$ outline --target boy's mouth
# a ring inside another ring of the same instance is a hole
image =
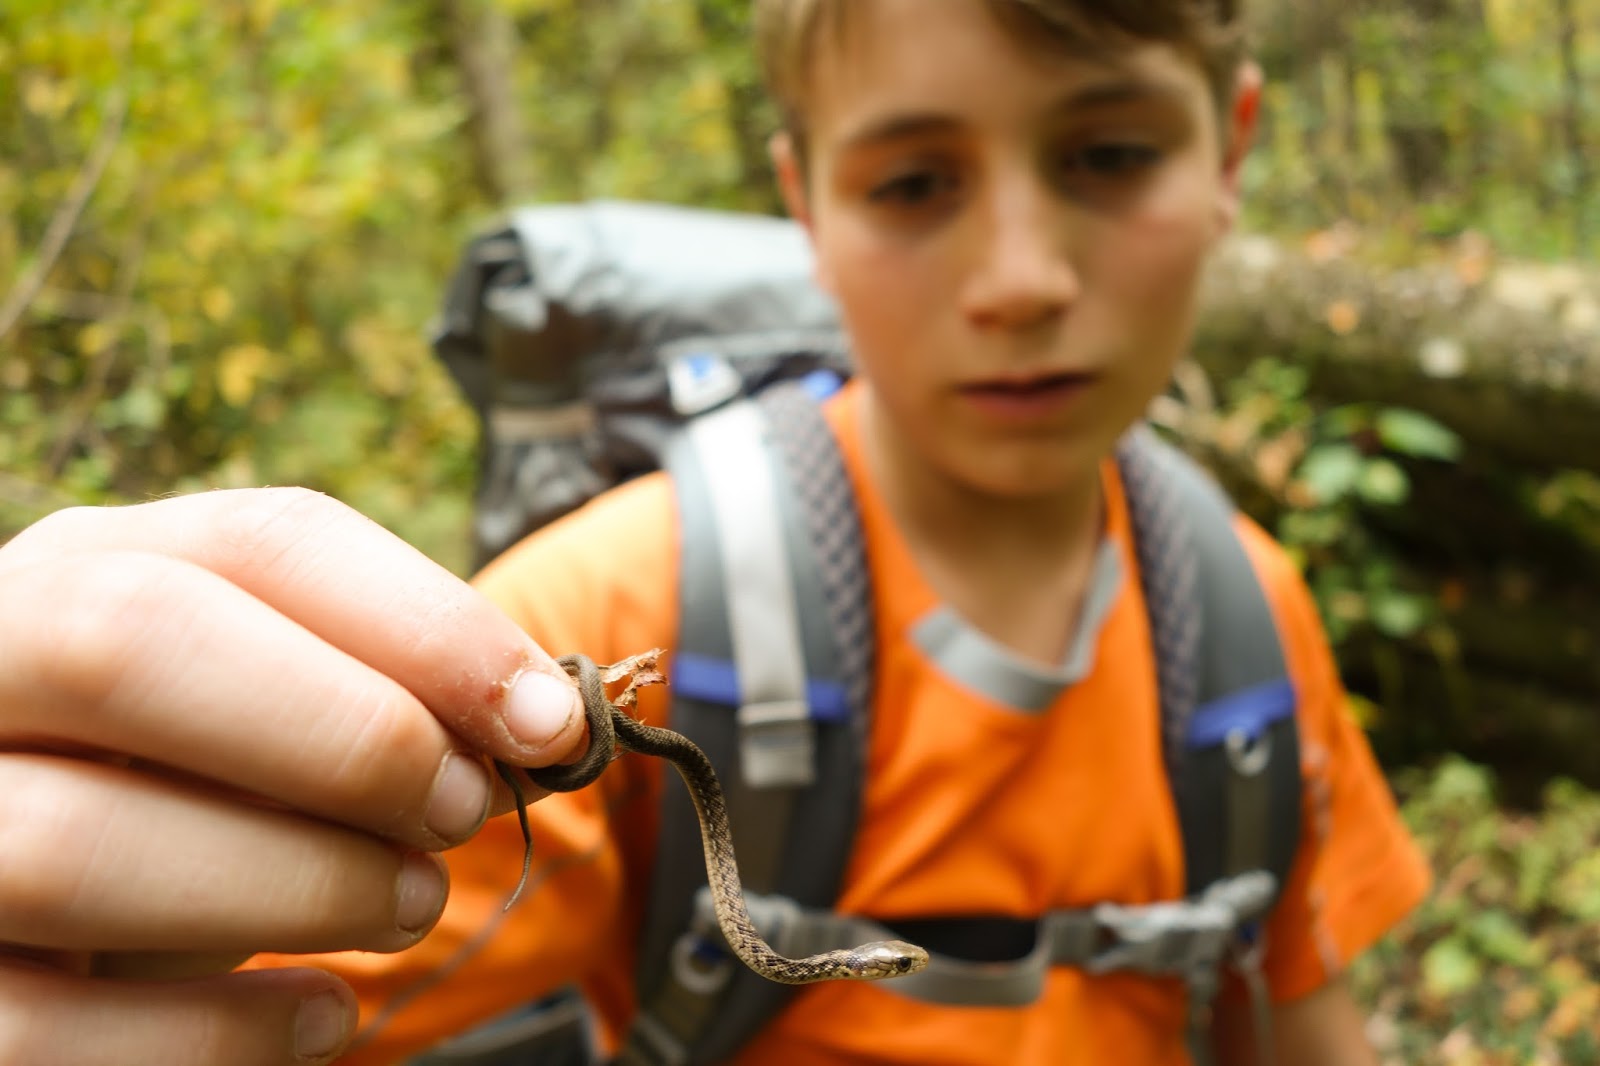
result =
[[[1023,378],[1000,378],[969,383],[961,386],[961,391],[975,395],[988,394],[999,396],[1024,397],[1084,386],[1093,380],[1094,375],[1082,372],[1063,372]]]
[[[1011,378],[999,378],[965,383],[958,387],[960,394],[981,411],[990,416],[1009,420],[1037,418],[1058,414],[1067,407],[1095,381],[1096,375],[1084,372],[1063,372]]]

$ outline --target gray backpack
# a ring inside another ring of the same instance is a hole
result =
[[[776,950],[795,956],[891,935],[871,920],[832,911],[858,819],[873,672],[872,607],[854,498],[818,404],[850,371],[831,306],[812,285],[804,235],[784,220],[611,202],[519,210],[506,228],[472,242],[451,288],[435,347],[479,412],[486,437],[475,528],[482,559],[625,478],[663,467],[672,474],[682,525],[680,636],[672,665],[672,725],[706,750],[724,781],[752,917]],[[1000,1006],[1032,1002],[1051,966],[1181,977],[1190,991],[1193,1056],[1207,1063],[1205,1021],[1226,966],[1241,973],[1256,1009],[1258,1041],[1267,1049],[1262,926],[1297,852],[1301,788],[1294,696],[1269,605],[1233,528],[1233,507],[1201,469],[1142,427],[1118,445],[1157,662],[1164,748],[1185,847],[1186,898],[1138,907],[1115,902],[1021,919],[977,914],[897,924],[892,934],[930,948],[933,965],[888,987],[935,1003]],[[669,773],[638,963],[639,1014],[616,1061],[628,1064],[711,1063],[731,1057],[794,993],[743,970],[719,939],[700,858],[698,825],[685,789]],[[418,1063],[491,1065],[600,1062],[575,995],[567,990],[436,1049]],[[965,684],[993,684],[953,641],[937,661]]]

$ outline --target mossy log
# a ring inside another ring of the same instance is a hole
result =
[[[1262,355],[1289,359],[1309,369],[1311,393],[1330,402],[1369,400],[1421,410],[1473,440],[1476,445],[1530,471],[1575,468],[1600,472],[1600,279],[1570,267],[1428,267],[1386,272],[1338,255],[1318,258],[1264,237],[1241,237],[1229,242],[1218,256],[1204,298],[1195,347],[1196,360],[1218,381],[1231,380]]]

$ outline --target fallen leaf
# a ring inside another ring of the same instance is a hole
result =
[[[1327,324],[1337,335],[1344,336],[1350,334],[1361,324],[1361,311],[1351,300],[1336,300],[1327,307],[1325,317]]]

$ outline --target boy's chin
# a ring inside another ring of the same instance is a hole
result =
[[[1014,453],[1011,449],[977,450],[943,464],[945,475],[972,493],[1009,504],[1023,505],[1031,503],[1052,504],[1067,498],[1091,498],[1099,480],[1100,455],[1087,447],[1057,447],[1044,454]]]

